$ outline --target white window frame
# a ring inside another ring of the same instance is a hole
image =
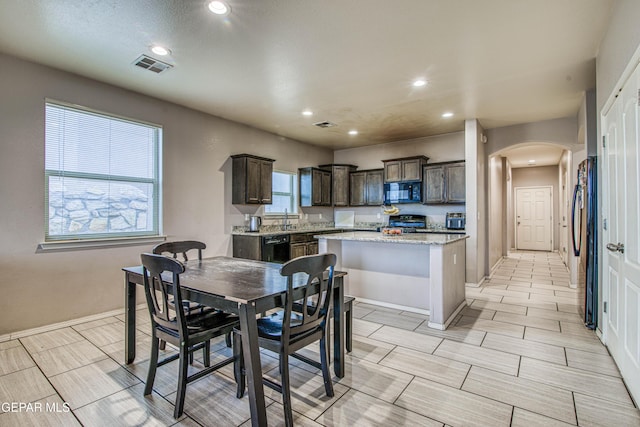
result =
[[[97,116],[112,120],[121,121],[151,128],[153,132],[153,178],[146,178],[127,176],[117,176],[98,173],[67,171],[63,169],[45,169],[45,242],[39,245],[42,250],[67,248],[71,246],[82,247],[91,247],[110,246],[122,244],[131,244],[132,240],[141,243],[149,243],[165,240],[161,234],[162,206],[161,171],[162,159],[161,153],[162,141],[162,126],[80,106],[49,99],[45,99],[45,109],[49,106]],[[136,183],[151,184],[153,201],[150,208],[154,212],[150,230],[117,232],[112,231],[91,233],[80,233],[50,234],[49,209],[49,185],[51,177],[59,177],[88,179],[105,182],[122,183]]]
[[[298,216],[298,181],[298,177],[297,173],[288,171],[278,170],[274,170],[272,173],[274,176],[276,173],[281,174],[285,174],[289,176],[291,183],[292,193],[277,192],[272,189],[272,198],[277,195],[280,196],[288,196],[291,201],[292,211],[287,211],[287,215],[294,218]],[[268,217],[275,218],[283,217],[286,214],[283,212],[278,212],[274,211],[270,212],[267,210],[273,205],[264,205],[264,215]]]

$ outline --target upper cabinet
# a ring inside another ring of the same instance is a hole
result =
[[[457,161],[455,162],[448,162],[431,164],[424,167],[423,203],[428,204],[442,204],[465,203],[466,198],[465,175],[465,161]]]
[[[331,171],[332,177],[331,196],[332,204],[333,206],[342,207],[349,205],[349,173],[357,169],[357,166],[352,165],[334,164],[329,164],[327,165],[320,165],[319,168]]]
[[[232,155],[232,204],[272,204],[272,182],[273,162],[276,160],[246,154]]]
[[[300,207],[321,206],[331,206],[332,175],[331,171],[310,167],[298,169],[299,179]]]
[[[350,175],[350,206],[374,206],[383,204],[383,181],[384,169],[371,170],[352,172]]]
[[[384,166],[384,183],[410,181],[422,181],[423,167],[427,163],[428,158],[424,156],[416,156],[404,158],[383,160]]]

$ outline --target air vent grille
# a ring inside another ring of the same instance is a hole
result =
[[[134,61],[134,65],[153,72],[159,74],[173,67],[172,65],[163,62],[143,54]]]
[[[322,128],[327,128],[337,126],[336,124],[328,121],[322,121],[320,122],[314,123],[314,127],[315,126]]]

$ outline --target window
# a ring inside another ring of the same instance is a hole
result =
[[[47,102],[45,114],[45,240],[50,241],[159,235],[160,155],[161,127],[125,119],[58,103]]]
[[[284,214],[286,208],[288,214],[297,214],[297,203],[296,194],[297,182],[295,173],[274,171],[272,175],[272,205],[265,205],[265,214],[280,215],[278,214]]]

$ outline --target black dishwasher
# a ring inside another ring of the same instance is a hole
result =
[[[262,237],[262,243],[261,247],[262,261],[280,263],[284,263],[290,260],[289,247],[290,237],[288,233],[283,235],[266,236]]]

